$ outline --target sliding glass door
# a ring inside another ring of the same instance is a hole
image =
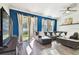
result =
[[[30,21],[28,20],[30,20],[28,16],[23,16],[22,25],[23,25],[22,30],[22,40],[24,41],[29,40],[30,34],[30,23],[29,25]]]
[[[42,23],[43,27],[42,25],[43,29],[42,28],[43,32],[47,32],[47,20],[46,19],[42,19]]]
[[[19,42],[23,42],[29,40],[30,38],[30,30],[31,18],[30,16],[25,16],[21,14],[16,14],[18,15],[18,19],[19,29]]]
[[[42,31],[45,32],[53,32],[54,30],[54,25],[55,21],[54,20],[46,19],[42,19]]]
[[[34,17],[33,29],[33,33],[37,32],[37,23],[38,25],[37,21],[37,17]]]
[[[55,21],[53,20],[47,20],[47,24],[48,32],[53,32],[54,28],[54,25]]]

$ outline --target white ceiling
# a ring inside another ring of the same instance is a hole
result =
[[[12,3],[11,6],[15,8],[16,8],[27,11],[34,13],[39,13],[37,14],[43,15],[55,17],[59,17],[63,14],[59,11],[65,8],[63,7],[66,7],[70,5],[70,3]]]

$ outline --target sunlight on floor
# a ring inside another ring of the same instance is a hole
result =
[[[30,46],[28,45],[26,49],[27,50],[27,54],[30,55],[30,53],[32,52],[32,49],[31,48],[33,48],[33,45],[35,40],[33,37],[31,42],[30,42]],[[31,47],[30,47],[31,46]]]
[[[32,50],[29,45],[28,45],[26,49],[27,50],[27,54],[30,55],[30,54],[32,51]]]
[[[32,40],[30,43],[30,44],[33,49],[33,45],[35,40],[33,37]]]

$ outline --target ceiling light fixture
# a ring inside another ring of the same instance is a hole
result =
[[[67,14],[68,14],[71,12],[69,11],[64,12]]]

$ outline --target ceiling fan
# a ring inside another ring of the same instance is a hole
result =
[[[69,6],[65,8],[67,9],[63,10],[60,10],[67,14],[69,14],[71,12],[76,12],[78,10],[74,9],[72,9],[78,5],[75,3],[74,3]]]

